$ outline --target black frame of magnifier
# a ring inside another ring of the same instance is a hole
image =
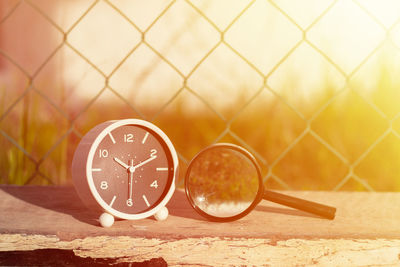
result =
[[[190,162],[187,169],[185,177],[185,190],[186,196],[189,202],[194,209],[202,216],[211,221],[220,222],[228,222],[237,220],[245,216],[251,212],[258,204],[263,198],[264,192],[264,187],[261,173],[260,168],[256,160],[253,155],[243,148],[237,145],[232,144],[228,143],[218,143],[207,147],[202,150],[196,154]],[[239,152],[246,157],[252,162],[256,169],[258,177],[259,183],[259,188],[256,196],[254,200],[249,207],[240,213],[236,215],[228,217],[219,217],[211,215],[201,210],[194,202],[189,191],[188,186],[189,175],[192,167],[192,163],[202,154],[207,151],[218,148],[228,148]]]

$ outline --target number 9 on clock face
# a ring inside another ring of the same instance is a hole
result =
[[[171,197],[175,188],[174,183],[178,165],[178,160],[174,147],[166,135],[154,125],[145,121],[133,119],[105,122],[92,129],[82,140],[75,153],[73,161],[73,173],[74,183],[80,197],[90,206],[97,205],[110,214],[123,219],[141,219],[152,215],[165,206]]]

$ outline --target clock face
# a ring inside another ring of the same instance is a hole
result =
[[[102,207],[115,215],[115,213],[122,215],[128,214],[138,214],[151,210],[161,202],[168,192],[174,179],[174,166],[171,153],[167,145],[161,136],[151,129],[141,125],[128,124],[117,127],[106,128],[94,143],[89,154],[87,169],[88,182],[95,197]]]

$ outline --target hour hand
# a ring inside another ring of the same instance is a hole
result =
[[[114,156],[114,161],[115,161],[119,164],[126,169],[129,169],[130,166],[126,164],[119,159],[115,157]]]

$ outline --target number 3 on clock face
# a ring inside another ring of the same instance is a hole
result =
[[[81,198],[87,203],[89,190],[92,198],[89,204],[97,203],[104,210],[117,217],[125,219],[140,219],[152,215],[167,203],[174,190],[174,181],[176,176],[178,163],[176,152],[169,139],[159,128],[148,122],[140,120],[130,119],[126,120],[106,122],[92,129],[82,140],[75,153],[73,163],[73,173],[74,183]],[[83,185],[80,174],[83,168],[85,173],[88,189],[82,189]]]

